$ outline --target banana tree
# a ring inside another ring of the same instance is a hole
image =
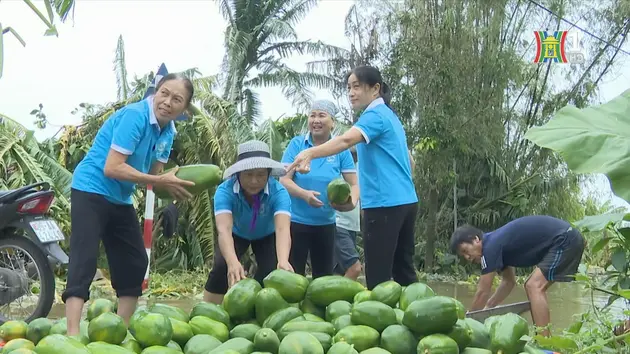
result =
[[[335,55],[312,61],[307,63],[308,72],[323,73],[334,83],[330,88],[336,97],[344,97],[346,88],[345,75],[356,66],[376,64],[382,56],[387,54],[383,47],[383,36],[385,32],[383,26],[387,17],[391,12],[391,5],[387,2],[379,2],[358,0],[349,10],[344,23],[345,29],[344,33],[350,44],[350,50],[338,50]]]
[[[58,32],[54,22],[56,13],[61,22],[65,22],[70,13],[74,8],[74,0],[43,0],[46,10],[46,15],[43,14],[31,0],[23,0],[26,5],[30,7],[33,12],[38,16],[47,27],[44,33],[45,36],[58,36]],[[2,23],[0,23],[0,78],[2,77],[3,69],[3,64],[4,48],[3,44],[4,34],[11,33],[24,47],[26,43],[14,28],[10,26],[4,27]]]
[[[70,230],[69,217],[69,200],[72,174],[40,148],[34,136],[34,132],[29,130],[17,122],[4,115],[0,114],[0,160],[0,190],[15,189],[31,184],[41,182],[49,182],[55,193],[56,197],[51,209],[51,214],[55,217],[64,233],[68,234]]]

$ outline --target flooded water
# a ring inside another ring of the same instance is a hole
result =
[[[591,291],[583,288],[582,285],[575,283],[555,283],[548,290],[548,300],[550,309],[553,332],[569,327],[575,320],[574,316],[588,311],[591,307],[593,302],[596,306],[602,307],[608,302],[608,295],[601,293],[594,293],[594,298],[591,298]],[[471,304],[476,291],[476,285],[446,283],[442,282],[438,283],[433,283],[429,282],[429,284],[435,292],[439,294],[453,297],[459,300],[468,308]],[[502,304],[507,304],[524,301],[528,301],[524,288],[517,285]],[[621,318],[623,310],[623,302],[617,301],[611,307],[611,313],[617,317]],[[530,312],[522,313],[523,317],[528,320],[530,324],[533,323]]]
[[[592,304],[591,293],[580,285],[576,283],[555,283],[547,292],[554,332],[558,331],[569,326],[575,320],[574,316],[588,311]],[[459,300],[467,307],[472,303],[476,289],[476,285],[459,283],[459,284],[443,282],[429,282],[428,284],[437,294],[454,297]],[[164,303],[179,307],[186,311],[190,311],[193,305],[200,301],[201,297],[187,298],[160,300],[148,300],[152,303],[157,302]],[[516,286],[503,304],[513,303],[527,300],[523,286]],[[63,304],[55,304],[48,318],[60,318],[65,316]],[[606,304],[608,296],[597,292],[593,300],[596,306],[602,306]],[[624,304],[619,301],[612,305],[612,314],[621,317]],[[527,312],[521,315],[532,324],[531,314]],[[147,299],[141,299],[140,304],[146,304]]]

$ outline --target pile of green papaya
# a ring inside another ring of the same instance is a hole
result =
[[[38,319],[28,324],[18,321],[11,321],[0,326],[0,337],[4,339],[2,353],[25,354],[251,354],[500,354],[543,353],[522,341],[521,337],[529,332],[528,323],[520,316],[512,314],[488,318],[484,323],[465,317],[465,307],[455,298],[437,295],[427,284],[419,282],[403,287],[394,281],[386,281],[369,291],[360,283],[341,276],[325,276],[309,281],[306,277],[282,270],[275,270],[264,279],[263,285],[252,279],[243,279],[228,290],[221,305],[202,302],[196,304],[190,312],[165,304],[139,306],[127,327],[116,313],[116,304],[106,299],[96,299],[89,303],[86,319],[81,322],[81,335],[67,337],[65,320]]]

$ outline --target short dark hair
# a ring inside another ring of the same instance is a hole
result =
[[[347,74],[345,78],[347,82],[350,77],[353,73],[361,84],[366,84],[373,88],[376,84],[380,85],[379,95],[384,101],[387,106],[391,109],[391,91],[389,87],[383,80],[381,72],[377,68],[370,66],[363,65],[355,67],[352,71]]]
[[[453,233],[450,240],[450,247],[451,253],[456,254],[460,245],[463,243],[472,243],[477,236],[480,240],[483,239],[483,231],[473,226],[469,225],[464,225],[457,228]]]
[[[179,80],[183,81],[185,89],[186,89],[189,95],[186,103],[187,107],[189,106],[193,97],[194,93],[194,87],[190,79],[181,73],[170,73],[161,78],[156,87],[156,91],[160,89],[160,88],[165,82],[173,80]]]

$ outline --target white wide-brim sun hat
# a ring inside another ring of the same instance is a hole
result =
[[[271,176],[278,177],[283,176],[286,172],[283,164],[272,159],[271,156],[269,147],[265,142],[256,140],[251,140],[238,145],[238,153],[237,162],[236,162],[225,170],[223,178],[227,179],[236,174],[243,171],[255,169],[271,169]]]

